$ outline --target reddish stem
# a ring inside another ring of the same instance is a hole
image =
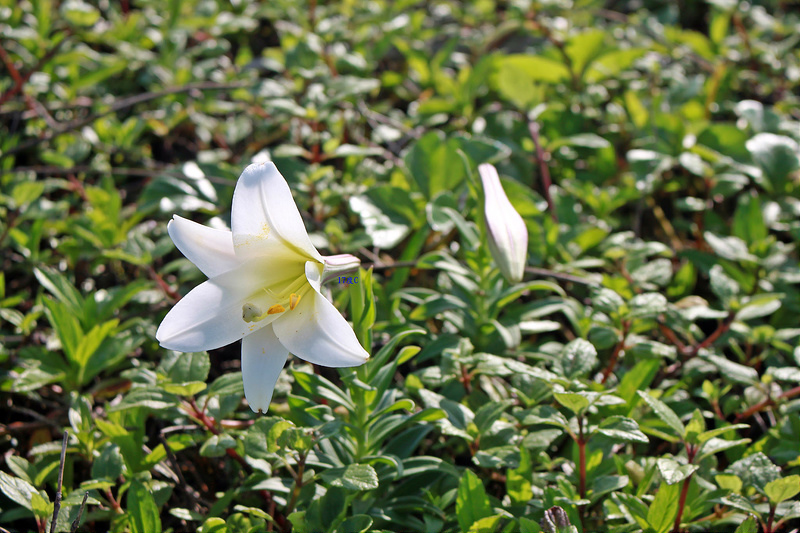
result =
[[[680,353],[684,353],[687,349],[686,345],[677,337],[676,333],[665,324],[660,322],[658,323],[659,329],[664,336],[677,348]]]
[[[630,329],[630,321],[624,320],[622,326],[623,326],[621,338],[615,347],[612,353],[607,366],[606,367],[603,372],[601,383],[604,384],[612,373],[625,346],[625,341]]]
[[[767,522],[765,528],[765,533],[773,533],[773,525],[775,513],[775,509],[776,509],[774,505],[770,505],[770,510]]]
[[[465,365],[461,364],[461,380],[467,394],[471,394],[472,391],[471,380],[469,373]]]
[[[732,310],[725,319],[719,325],[715,331],[711,333],[708,337],[698,344],[690,348],[684,352],[687,359],[695,356],[702,350],[710,346],[723,334],[729,330],[737,314]]]
[[[545,153],[541,145],[539,131],[540,129],[538,123],[534,120],[530,120],[528,124],[529,130],[536,149],[536,156],[539,164],[542,182],[543,193],[545,197],[551,217],[554,222],[558,222],[554,205],[550,191],[552,184],[549,168],[545,159]]]
[[[673,529],[673,533],[679,533],[683,514],[685,509],[685,505],[691,481],[693,474],[690,474],[684,481],[682,486],[676,518]],[[693,463],[697,450],[696,446],[689,444],[685,444],[689,464]]]
[[[65,37],[49,50],[45,54],[37,63],[33,68],[24,74],[20,74],[7,54],[4,48],[0,44],[0,59],[2,59],[15,83],[13,87],[10,88],[0,96],[0,105],[12,98],[21,91],[32,74],[40,70],[44,65],[48,61],[52,58],[66,39]]]
[[[749,408],[744,412],[736,416],[736,422],[743,420],[775,404],[775,400],[771,398],[768,398]],[[800,395],[800,385],[789,390],[783,392],[776,398],[781,399],[789,399]]]

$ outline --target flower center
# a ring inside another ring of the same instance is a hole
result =
[[[300,276],[293,282],[281,290],[277,292],[271,289],[263,289],[266,295],[268,295],[270,300],[277,303],[271,305],[264,311],[262,307],[255,303],[251,302],[246,302],[242,308],[242,318],[245,322],[250,323],[258,322],[271,315],[277,314],[285,312],[287,308],[291,311],[295,309],[301,300],[303,289],[303,285],[308,283],[305,276]]]

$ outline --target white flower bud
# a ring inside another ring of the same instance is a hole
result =
[[[502,187],[497,171],[492,164],[481,164],[478,168],[483,185],[485,202],[484,209],[490,252],[505,278],[510,282],[518,282],[522,280],[527,259],[527,253],[528,235],[526,226],[522,218],[509,201]]]

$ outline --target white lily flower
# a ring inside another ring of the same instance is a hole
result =
[[[272,162],[251,165],[244,170],[234,190],[231,223],[232,231],[213,229],[176,216],[169,223],[168,232],[178,249],[209,278],[182,298],[165,317],[155,335],[162,347],[183,352],[212,350],[242,339],[242,368],[245,396],[253,412],[267,412],[278,377],[290,352],[309,362],[330,367],[359,366],[370,357],[360,344],[352,328],[336,309],[320,292],[321,282],[327,273],[349,269],[359,264],[358,258],[348,255],[323,257],[312,244],[286,181]]]
[[[478,169],[483,185],[485,201],[484,208],[485,217],[488,234],[488,242],[491,254],[506,279],[511,282],[518,282],[522,280],[527,257],[528,231],[522,218],[509,201],[502,187],[496,168],[490,164],[480,164]]]

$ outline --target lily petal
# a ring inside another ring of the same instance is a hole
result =
[[[197,286],[179,301],[164,318],[155,336],[162,347],[184,352],[211,350],[234,342],[272,322],[278,315],[269,315],[260,320],[247,322],[243,318],[243,305],[254,302],[261,307],[266,307],[278,301],[270,301],[270,295],[265,291],[257,288],[284,287],[289,279],[297,277],[300,267],[297,263],[281,261],[271,264],[269,269],[258,268],[254,261],[249,261],[234,269],[213,278]]]
[[[322,257],[311,242],[288,185],[286,181],[272,162],[248,165],[239,179],[234,190],[232,210],[232,221],[233,241],[236,254],[242,257],[275,257],[291,251],[308,259],[312,259],[322,262]]]
[[[288,356],[288,352],[275,335],[271,324],[246,337],[242,340],[242,353],[241,364],[245,396],[251,409],[256,413],[267,412],[278,378]]]
[[[230,231],[214,229],[175,215],[168,225],[168,233],[180,252],[201,270],[207,277],[211,278],[237,267],[242,261],[235,256],[232,234]]]
[[[296,356],[306,361],[328,367],[346,367],[362,365],[370,356],[359,342],[352,328],[338,311],[319,291],[319,283],[317,279],[308,279],[314,290],[308,290],[302,297],[296,308],[273,323],[274,331],[283,346]],[[313,273],[313,269],[307,264],[306,273]],[[319,269],[315,269],[319,275]]]

